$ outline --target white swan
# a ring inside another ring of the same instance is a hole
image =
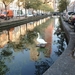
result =
[[[38,33],[37,32],[38,36],[37,40],[39,43],[39,44],[44,45],[48,44],[47,43],[44,39],[40,38],[40,34]]]

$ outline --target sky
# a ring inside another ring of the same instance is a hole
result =
[[[73,1],[75,0],[71,0],[71,2]]]

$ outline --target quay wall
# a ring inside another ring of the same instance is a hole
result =
[[[42,16],[38,16],[30,17],[22,19],[14,20],[10,21],[0,22],[0,30],[6,29],[10,29],[9,28],[18,26],[24,24],[31,22],[38,21],[39,20],[47,17],[51,15],[40,15]]]
[[[64,51],[58,58],[50,68],[44,73],[42,74],[45,75],[75,75],[75,58],[73,57],[73,53],[75,46],[75,32],[72,31],[74,30],[70,28],[68,23],[67,23],[64,21],[63,21],[62,17],[61,20],[63,29],[65,32],[66,36],[68,40],[68,45],[66,49],[65,51],[64,49]]]

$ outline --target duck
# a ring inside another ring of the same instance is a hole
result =
[[[46,47],[44,46],[48,43],[43,39],[41,38],[39,33],[36,34],[38,34],[37,41],[39,44],[38,46],[42,47]]]

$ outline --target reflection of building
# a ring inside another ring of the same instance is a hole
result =
[[[48,49],[46,53],[45,51],[45,55],[46,57],[50,57],[50,56],[52,49],[52,37],[53,31],[54,25],[53,27],[53,22],[51,22],[49,26],[46,28],[45,33],[45,40],[48,42],[47,47]]]
[[[8,41],[8,32],[7,31],[3,31],[0,35],[0,47],[4,47]]]
[[[26,27],[24,26],[26,26],[25,24],[22,28],[22,25],[21,27],[19,26],[14,28],[10,28],[9,31],[2,30],[4,31],[0,32],[0,47],[4,47],[7,43],[8,41],[17,42],[17,40],[19,40],[20,35],[23,34],[23,36],[26,32],[24,31],[26,31]],[[23,28],[25,27],[25,29]]]
[[[39,26],[39,20],[38,22],[37,20],[37,25],[36,24],[36,22],[35,24],[34,22],[35,26],[32,25],[34,24],[32,23],[28,25],[24,24],[24,25],[19,26],[12,28],[11,28],[7,31],[3,30],[3,32],[0,32],[0,47],[6,46],[4,45],[7,44],[8,41],[15,42],[16,42],[16,43],[20,41],[20,37],[21,35],[25,35],[27,30],[28,30],[28,27],[30,31],[31,30],[36,26],[37,26],[38,24]],[[46,20],[48,19],[44,19],[44,23]]]

